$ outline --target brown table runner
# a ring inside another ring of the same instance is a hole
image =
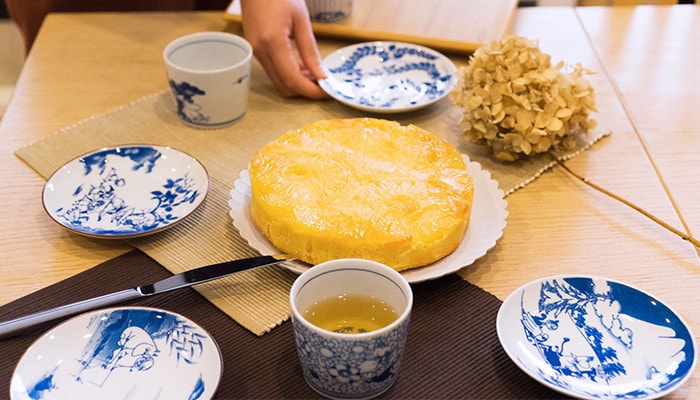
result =
[[[530,378],[512,363],[498,343],[495,326],[496,315],[501,302],[494,296],[452,274],[442,278],[413,286],[415,299],[407,346],[397,382],[382,398],[420,399],[455,398],[524,398],[531,399],[564,397]],[[184,315],[198,323],[208,331],[220,346],[224,363],[223,376],[216,395],[217,399],[252,398],[319,398],[317,394],[305,384],[298,363],[291,324],[287,322],[263,337],[256,336],[238,324],[193,289],[181,290],[137,301],[133,305],[157,307]],[[140,251],[136,250],[1,307],[0,321],[51,307],[164,278],[172,274]],[[12,372],[23,353],[49,326],[43,326],[30,333],[0,342],[0,399],[8,395]]]

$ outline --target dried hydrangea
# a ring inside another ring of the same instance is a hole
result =
[[[460,123],[464,128],[464,135],[470,142],[489,146],[497,160],[514,161],[521,157],[549,151],[550,149],[567,150],[575,147],[577,135],[586,134],[595,127],[596,121],[590,118],[590,113],[596,110],[594,89],[583,76],[592,73],[577,63],[568,74],[561,72],[563,61],[552,67],[549,55],[541,52],[537,41],[515,36],[506,36],[501,40],[492,42],[476,50],[466,67],[460,68],[458,84],[451,94],[452,103],[463,108],[464,114]]]

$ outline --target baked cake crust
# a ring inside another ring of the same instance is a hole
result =
[[[456,249],[468,227],[474,188],[463,158],[451,144],[416,126],[402,126],[397,122],[368,118],[323,120],[286,133],[266,145],[253,157],[249,171],[252,191],[250,210],[252,219],[266,238],[282,251],[310,264],[315,264],[332,259],[354,257],[374,260],[400,270],[422,266],[435,262]]]

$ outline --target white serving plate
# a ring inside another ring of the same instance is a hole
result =
[[[492,179],[489,172],[482,169],[479,163],[469,161],[467,156],[463,154],[469,173],[474,179],[474,201],[472,206],[470,223],[461,243],[455,251],[437,262],[423,267],[406,270],[400,273],[411,283],[415,283],[437,278],[454,272],[473,263],[495,245],[497,241],[502,235],[508,213],[506,209],[507,204],[502,190],[498,188],[498,182]],[[234,225],[251,246],[263,254],[279,253],[278,249],[264,237],[252,220],[249,210],[251,191],[248,170],[244,170],[234,184],[229,202],[230,212]],[[289,261],[279,264],[295,272],[301,273],[310,268],[308,264],[296,261]]]
[[[222,375],[222,360],[218,346],[207,332],[195,323],[180,315],[159,309],[142,307],[118,307],[89,312],[72,318],[58,325],[36,340],[26,351],[15,368],[10,385],[11,400],[54,399],[92,400],[97,399],[208,399],[213,397]]]
[[[523,371],[546,386],[570,396],[586,399],[651,399],[664,396],[682,385],[691,374],[696,363],[697,349],[694,337],[681,317],[657,299],[642,291],[622,283],[595,276],[569,276],[563,275],[540,279],[526,284],[507,297],[500,308],[497,318],[497,331],[500,342],[508,355]]]
[[[100,149],[70,161],[54,173],[45,184],[42,196],[45,210],[56,222],[74,232],[88,236],[103,238],[129,238],[147,235],[164,230],[188,216],[199,206],[206,196],[209,184],[206,170],[196,159],[180,151],[167,147],[144,145],[127,145]]]
[[[338,50],[323,59],[322,64],[327,77],[319,82],[322,89],[339,102],[354,108],[375,113],[395,113],[412,111],[428,106],[448,95],[457,82],[457,67],[446,57],[433,49],[408,43],[376,41],[356,44]]]

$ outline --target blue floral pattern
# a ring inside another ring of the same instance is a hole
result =
[[[332,55],[324,60],[324,66],[328,72],[329,78],[321,82],[321,86],[333,97],[349,105],[365,109],[375,109],[380,112],[389,110],[404,111],[427,105],[447,95],[454,85],[456,68],[447,58],[428,48],[395,42],[381,43],[361,44],[352,46],[343,57]]]
[[[341,340],[323,336],[310,330],[297,321],[293,322],[299,355],[303,367],[305,380],[316,390],[329,397],[370,397],[378,395],[390,388],[397,377],[399,362],[408,331],[409,319],[407,319],[387,336],[380,336],[370,339],[359,339],[355,341]]]
[[[79,160],[83,167],[83,180],[72,189],[71,204],[61,204],[49,210],[53,217],[67,227],[84,234],[104,236],[131,236],[158,230],[180,219],[202,200],[206,186],[202,186],[201,177],[194,178],[188,170],[177,172],[172,167],[164,174],[154,171],[162,156],[161,149],[149,146],[128,146],[102,150],[84,157]],[[158,186],[149,189],[142,179],[150,175],[155,181],[162,180]]]

